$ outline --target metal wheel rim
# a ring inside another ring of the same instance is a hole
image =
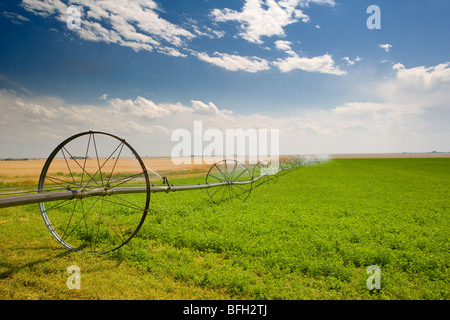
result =
[[[71,250],[79,252],[87,252],[93,254],[102,254],[116,250],[128,243],[137,233],[144,223],[147,214],[150,201],[150,182],[145,165],[135,150],[124,140],[112,134],[95,131],[90,131],[77,134],[67,139],[57,146],[48,158],[41,172],[38,188],[38,193],[50,192],[55,189],[54,185],[60,188],[67,183],[69,188],[79,186],[83,187],[83,178],[85,174],[87,182],[84,188],[87,189],[91,188],[90,183],[95,182],[99,188],[104,188],[105,195],[85,199],[81,198],[64,200],[56,204],[52,203],[46,208],[45,202],[39,203],[40,212],[46,226],[54,238],[62,245]],[[144,203],[137,205],[126,200],[122,196],[114,195],[114,188],[137,180],[138,178],[143,181],[146,189]],[[115,169],[122,153],[130,153],[136,162],[136,167],[139,173],[113,180]],[[71,177],[59,179],[48,175],[56,156],[62,153]],[[71,142],[89,135],[85,159],[78,159],[66,148]],[[98,147],[96,140],[100,138],[109,140],[117,146],[107,159],[100,159],[98,155]],[[71,208],[70,220],[56,225],[52,216],[60,218],[55,209]],[[98,167],[94,174],[88,172],[86,165],[89,152],[93,152],[97,153],[97,159]],[[125,208],[135,216],[129,226],[121,225],[119,212]],[[81,183],[76,182],[75,176],[70,167],[82,170]],[[74,234],[82,232],[84,227],[88,239],[77,241]],[[107,232],[107,237],[113,239],[113,244],[103,245],[100,236],[100,231],[103,238]],[[111,166],[114,160],[113,170],[103,178],[102,169],[107,169],[106,165]],[[81,208],[83,214],[76,213],[78,204]],[[96,206],[101,198],[101,207],[100,212]],[[99,172],[101,177],[101,182],[95,178]],[[97,227],[88,224],[96,220]],[[114,200],[105,199],[109,196],[115,196]],[[70,244],[74,240],[78,245]],[[81,250],[86,246],[90,250]],[[46,184],[47,180],[54,184]],[[105,203],[105,211],[102,210]],[[88,221],[89,215],[92,219]],[[69,242],[67,238],[71,238]]]
[[[261,184],[267,182],[267,183],[271,182],[275,183],[278,179],[278,172],[270,173],[263,173],[263,168],[270,168],[271,166],[268,162],[264,161],[258,161],[258,162],[253,168],[252,175],[253,173],[253,179],[257,179],[259,176],[258,182]]]
[[[207,191],[208,195],[213,202],[217,204],[226,200],[238,198],[241,201],[245,201],[249,196],[252,190],[253,179],[249,171],[243,164],[236,160],[225,159],[217,162],[211,166],[206,177],[206,184],[211,184],[229,182],[221,186],[215,187],[210,190],[208,188]]]

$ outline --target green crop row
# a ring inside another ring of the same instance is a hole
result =
[[[127,260],[144,268],[149,272],[161,273],[196,286],[224,290],[229,294],[250,299],[298,299],[321,298],[352,299],[448,299],[449,295],[450,227],[450,159],[367,159],[363,160],[335,160],[322,164],[298,168],[280,176],[276,183],[268,182],[257,186],[244,204],[236,200],[215,205],[210,202],[205,191],[176,192],[172,194],[156,194],[152,196],[151,209],[144,225],[130,246],[113,254],[114,259]],[[367,280],[371,274],[365,270],[372,265],[378,266],[381,272],[381,289],[369,290]],[[185,184],[197,180],[184,180]]]

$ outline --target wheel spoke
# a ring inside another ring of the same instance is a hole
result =
[[[235,170],[237,166],[238,162],[235,162],[233,169],[231,173],[230,178],[230,179],[228,180],[233,181],[233,177],[235,172]]]
[[[108,185],[110,182],[110,180],[112,176],[116,166],[119,159],[124,145],[122,141],[121,146],[121,148],[119,152],[119,155],[117,157],[112,170],[110,175],[109,176],[107,183]]]
[[[86,185],[87,186],[96,174],[100,172],[100,174],[101,174],[101,170],[109,160],[119,148],[124,143],[120,143],[109,156],[103,163],[99,168],[94,174],[91,178]],[[103,181],[103,179],[102,174],[101,176],[102,186],[104,186]],[[109,184],[109,179],[108,182]],[[117,160],[116,161],[117,163]]]
[[[220,191],[222,187],[223,188],[226,186],[222,186],[220,187],[216,187],[216,189],[212,195],[209,197],[213,198],[216,193],[218,193],[219,189]]]
[[[224,172],[221,170],[220,169],[217,165],[216,163],[215,165],[218,170],[222,175],[225,181],[226,179],[227,181],[227,177],[225,173],[224,175]]]
[[[220,181],[221,182],[224,180],[219,178],[218,178],[212,174],[210,174],[210,177],[214,178]]]
[[[85,168],[79,164],[75,157],[64,147],[63,146],[64,151],[65,149],[66,151],[74,161],[82,170],[82,178],[84,174],[88,175],[90,177],[90,181],[92,180],[98,185],[93,178],[88,172],[86,172]],[[81,184],[82,186],[82,183]]]
[[[46,180],[47,179],[53,182],[53,183],[58,185],[64,188],[64,189],[68,189],[66,188],[74,183],[70,182],[57,178],[49,176],[46,176]],[[78,187],[82,187],[81,186],[75,183],[74,185]],[[66,184],[61,184],[64,183]]]
[[[122,139],[110,134],[98,132],[86,132],[74,136],[67,139],[56,148],[47,160],[40,176],[38,189],[39,193],[47,193],[70,188],[77,188],[81,189],[74,201],[68,199],[58,201],[53,204],[41,203],[39,207],[45,224],[54,238],[65,247],[78,252],[83,248],[88,252],[94,254],[110,252],[128,243],[141,227],[147,214],[150,200],[150,181],[144,163],[133,148]],[[129,185],[138,181],[139,185],[146,187],[146,194],[139,196],[128,197],[125,195],[119,196],[115,194],[106,195],[102,192],[88,193],[92,188],[104,188],[108,183],[111,189]],[[112,147],[104,157],[100,145],[104,143]],[[126,168],[127,172],[121,172],[122,168]]]
[[[93,140],[95,151],[98,167],[99,167],[97,171],[94,175],[95,176],[99,171],[100,175],[100,181],[102,182],[101,184],[103,187],[103,177],[101,169],[100,162],[98,154],[97,146],[96,144],[95,135],[93,135]]]
[[[112,194],[113,197],[118,199],[122,201],[127,203],[129,208],[133,208],[134,210],[138,210],[140,211],[144,209],[142,208],[141,208],[135,205],[135,204],[128,201],[118,196],[119,195]],[[125,206],[126,206],[126,205],[118,203],[119,204]]]
[[[76,205],[78,204],[79,199],[76,199],[75,203],[73,208],[68,222],[66,228],[65,227],[62,237],[63,241],[65,238],[66,233],[69,227],[75,212]]]
[[[120,184],[110,185],[111,188],[114,188],[119,186],[136,178],[136,177],[144,175],[143,171],[142,173],[134,174],[136,175],[126,177],[116,180],[112,181],[114,182],[123,181]]]
[[[98,211],[94,206],[89,203],[89,201],[86,201],[87,204],[92,208],[94,212],[96,212],[99,217],[105,222],[108,227],[121,241],[125,241],[125,239],[119,235],[116,231],[108,222],[103,215],[99,212]]]
[[[69,165],[65,154],[63,149],[61,149],[61,153],[62,153],[66,164],[70,174],[72,178],[74,184],[76,184],[75,179]]]
[[[223,160],[215,163],[210,169],[206,178],[206,183],[210,183],[212,179],[227,182],[227,184],[215,186],[211,186],[217,189],[211,192],[208,188],[207,192],[211,200],[216,203],[229,199],[237,198],[243,202],[248,196],[251,190],[251,185],[253,182],[253,178],[249,171],[242,164],[235,160]],[[234,183],[241,178],[240,182],[247,181],[250,183],[250,188],[246,189]],[[223,179],[218,178],[215,174],[219,172]],[[236,188],[243,190],[244,192],[240,191]],[[247,196],[243,196],[246,192]],[[211,183],[217,182],[215,180]]]
[[[86,153],[84,159],[83,170],[81,178],[81,185],[83,185],[83,181],[84,173],[86,172],[85,168],[86,166],[86,162],[88,157],[88,153],[90,145],[91,139],[92,134],[89,134],[89,138],[86,150]],[[91,178],[92,180],[92,177]]]

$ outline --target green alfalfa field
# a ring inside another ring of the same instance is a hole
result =
[[[0,209],[0,299],[259,299],[334,299],[449,300],[450,226],[450,159],[442,158],[422,159],[336,159],[295,169],[279,176],[276,182],[272,181],[255,186],[249,198],[243,203],[236,200],[217,204],[210,202],[205,190],[152,195],[149,215],[136,237],[125,247],[105,255],[91,255],[68,251],[54,240],[42,222],[37,205]],[[69,289],[67,267],[77,265],[81,273],[80,289]],[[380,269],[380,288],[370,290],[366,283],[373,274],[366,271],[372,265]],[[205,181],[203,176],[173,183],[195,183]]]

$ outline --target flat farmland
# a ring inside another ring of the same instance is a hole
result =
[[[159,179],[157,175],[164,175],[171,178],[176,178],[194,176],[201,174],[206,174],[213,163],[222,159],[211,158],[198,159],[190,158],[179,158],[176,164],[171,158],[165,157],[159,158],[143,158],[142,160],[148,171],[150,179]],[[0,161],[0,193],[2,188],[11,187],[28,187],[37,186],[42,169],[47,159],[31,159],[29,160],[16,160]],[[76,164],[74,160],[70,160],[70,170],[75,174],[81,174],[83,171],[83,166],[87,172],[95,172],[106,161],[106,165],[101,168],[106,172],[111,171],[113,166],[116,165],[113,171],[121,173],[132,173],[140,169],[138,162],[134,159],[130,159],[122,158],[115,164],[114,159],[101,159],[96,159],[78,160]],[[49,173],[54,174],[68,172],[68,165],[65,159],[61,158],[52,161]],[[279,158],[280,163],[290,158],[287,155]],[[255,161],[250,164],[253,165]]]
[[[0,209],[0,299],[260,299],[301,300],[305,299],[372,300],[446,300],[450,298],[450,183],[450,158],[404,158],[388,159],[367,159],[335,159],[285,172],[276,179],[255,185],[246,202],[234,200],[216,204],[210,202],[205,190],[152,195],[149,213],[142,227],[130,243],[120,249],[105,255],[82,254],[69,251],[56,242],[43,224],[37,205]],[[81,271],[81,290],[69,290],[66,284],[68,276],[66,270],[69,265],[78,265]],[[371,290],[367,285],[373,265],[380,269],[380,288]],[[203,172],[196,175],[174,178],[174,183],[193,184],[205,179]]]
[[[40,174],[45,163],[46,159],[34,159],[30,160],[20,160],[0,161],[0,187],[37,186]],[[144,158],[143,161],[146,167],[154,171],[159,174],[171,176],[190,175],[197,173],[207,172],[211,165],[209,161],[205,161],[200,164],[174,164],[171,158]],[[83,160],[78,160],[79,166],[72,163],[70,167],[73,173],[80,174],[83,166],[89,172],[95,172],[99,166],[97,159],[88,159],[85,164]],[[139,165],[135,159],[120,159],[114,172],[131,173],[137,169]],[[67,172],[67,164],[65,159],[53,159],[50,173],[55,174],[59,172]],[[108,171],[114,164],[114,159],[108,161],[103,170]],[[157,178],[150,170],[149,175],[153,178]],[[99,159],[101,165],[107,159]]]

